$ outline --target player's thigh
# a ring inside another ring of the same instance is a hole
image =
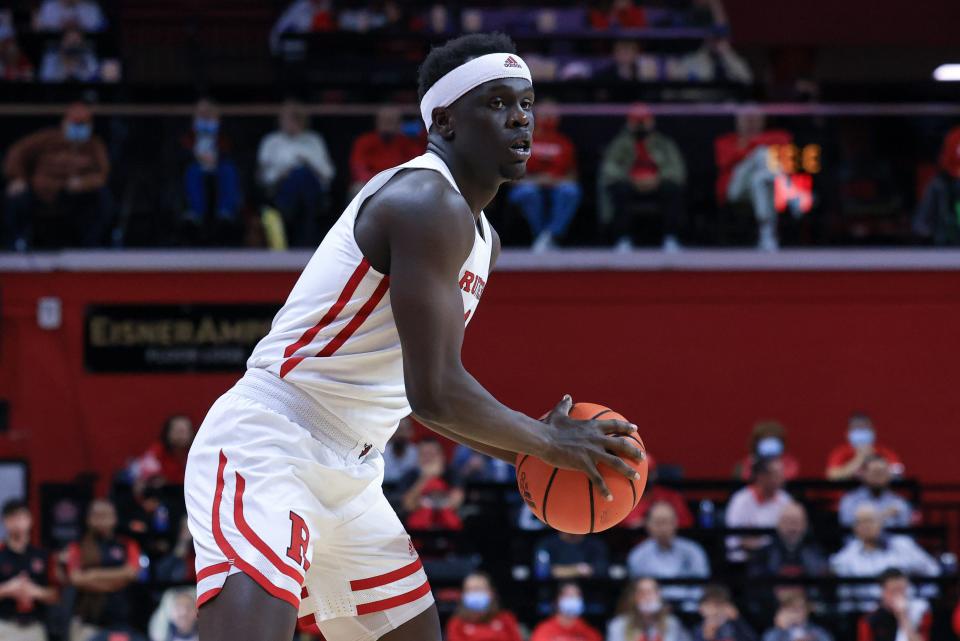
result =
[[[199,611],[199,641],[290,641],[293,637],[297,619],[297,612],[292,605],[271,595],[246,574],[238,573],[228,577],[219,595],[202,606]]]
[[[436,604],[434,603],[428,609],[381,637],[379,641],[442,641],[442,633]]]

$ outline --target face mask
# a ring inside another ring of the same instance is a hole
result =
[[[662,607],[662,603],[659,597],[651,600],[640,602],[637,607],[640,613],[645,614],[654,614],[660,611]]]
[[[219,123],[216,119],[195,118],[194,123],[194,130],[199,135],[215,135],[218,133]]]
[[[855,428],[848,433],[849,444],[855,447],[861,447],[871,445],[874,443],[875,439],[874,431],[870,428]]]
[[[491,597],[489,593],[482,591],[468,591],[463,594],[462,600],[464,607],[471,611],[480,612],[487,610],[491,601]]]
[[[782,455],[784,448],[783,441],[776,437],[764,437],[756,444],[756,453],[761,457],[774,457]]]
[[[90,138],[92,131],[91,125],[86,123],[68,123],[65,128],[64,134],[67,139],[72,142],[84,142]]]
[[[578,596],[567,596],[559,599],[558,604],[558,609],[561,615],[572,618],[578,617],[582,614],[584,607],[583,599]]]

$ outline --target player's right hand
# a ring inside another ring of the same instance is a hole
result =
[[[619,472],[630,480],[639,480],[639,474],[619,457],[623,456],[638,461],[645,459],[645,453],[633,445],[633,439],[621,438],[636,432],[636,425],[621,420],[577,420],[568,416],[574,400],[567,394],[543,420],[553,429],[547,430],[549,441],[547,450],[539,455],[542,460],[559,468],[583,471],[608,501],[614,499],[597,465],[601,463]]]

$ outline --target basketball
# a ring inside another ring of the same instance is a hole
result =
[[[517,457],[516,473],[519,490],[530,510],[544,523],[557,530],[574,534],[585,534],[603,531],[622,521],[637,505],[645,488],[648,470],[646,460],[638,461],[623,459],[641,475],[639,480],[631,480],[611,468],[601,465],[600,470],[613,496],[613,501],[608,502],[584,472],[557,468],[534,456],[524,454]],[[590,403],[575,403],[568,414],[577,420],[626,420],[623,416],[602,405]],[[632,438],[640,449],[646,451],[640,436],[633,434],[621,438]]]

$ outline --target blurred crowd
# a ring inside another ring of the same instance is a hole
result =
[[[669,485],[677,467],[649,459],[650,475],[645,492],[633,512],[619,526],[602,534],[588,536],[551,532],[532,515],[516,494],[511,466],[432,435],[406,418],[384,451],[385,491],[406,525],[432,579],[450,641],[638,641],[728,640],[813,641],[848,638],[860,641],[931,641],[936,601],[942,616],[948,593],[933,579],[956,576],[955,556],[928,551],[921,542],[922,506],[911,504],[898,481],[908,471],[894,449],[882,441],[869,415],[851,415],[843,440],[827,454],[822,477],[828,485],[827,502],[805,505],[798,484],[819,474],[805,473],[789,450],[786,429],[775,421],[760,421],[751,432],[745,456],[732,467],[732,475],[742,487],[721,501],[695,500]],[[194,425],[188,416],[169,416],[156,442],[115,474],[107,496],[60,501],[43,514],[45,548],[36,546],[31,506],[16,499],[3,506],[4,543],[0,547],[0,638],[13,640],[182,641],[197,639],[194,554],[183,505],[182,484]],[[493,489],[505,496],[506,538],[530,540],[528,548],[484,550],[484,502],[476,490]],[[499,590],[513,590],[510,602],[500,601]],[[516,597],[516,590],[526,590],[526,604]]]

